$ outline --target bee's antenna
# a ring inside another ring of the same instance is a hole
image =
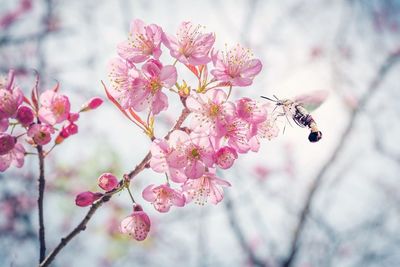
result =
[[[277,101],[268,97],[264,96],[259,96],[262,98],[269,100],[273,102],[277,102]]]
[[[275,102],[280,102],[280,99],[275,95],[273,95],[277,101]]]

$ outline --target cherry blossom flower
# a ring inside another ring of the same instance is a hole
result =
[[[250,148],[253,152],[257,152],[259,150],[260,144],[260,139],[266,139],[270,140],[278,136],[279,130],[278,126],[277,126],[275,118],[270,117],[272,118],[269,118],[263,122],[256,124],[252,124],[248,135],[249,137],[249,142]]]
[[[252,124],[255,123],[259,123],[266,120],[267,118],[267,113],[266,106],[264,106],[257,102],[249,98],[244,97],[236,101],[236,113],[239,118],[246,121],[247,122]]]
[[[118,186],[119,183],[118,180],[113,174],[109,173],[103,173],[98,179],[98,183],[99,187],[106,191],[110,191],[114,189]]]
[[[51,135],[55,132],[54,128],[50,125],[46,124],[32,124],[29,128],[27,134],[28,136],[32,138],[34,142],[38,145],[44,145],[48,144],[51,140]]]
[[[140,63],[146,61],[151,56],[158,60],[162,52],[160,48],[163,31],[160,27],[154,24],[147,25],[142,21],[138,19],[134,19],[131,24],[129,36],[127,41],[122,42],[118,46],[118,54],[124,59],[134,63]]]
[[[262,64],[260,60],[256,59],[251,59],[251,55],[249,50],[237,45],[237,46],[226,52],[219,51],[215,53],[212,53],[212,58],[215,69],[211,71],[211,74],[218,80],[222,82],[227,82],[234,86],[247,86],[251,85],[254,78],[262,69]]]
[[[112,95],[119,103],[124,109],[133,108],[137,111],[137,106],[140,101],[146,96],[146,92],[145,83],[140,71],[136,69],[134,65],[119,58],[115,58],[110,61],[108,68],[109,68],[109,77],[112,85],[112,89],[110,92]]]
[[[104,194],[91,192],[90,191],[86,191],[86,192],[79,193],[76,197],[75,202],[76,205],[81,207],[85,207],[90,205],[94,203],[93,202],[99,199]]]
[[[211,60],[208,54],[213,45],[215,41],[215,36],[213,33],[209,33],[203,34],[201,31],[201,25],[194,26],[191,22],[182,22],[179,28],[177,33],[177,37],[170,35],[164,33],[163,38],[163,43],[170,51],[171,56],[175,58],[184,64],[196,65],[200,65],[207,64]]]
[[[147,236],[150,230],[151,223],[149,218],[147,214],[145,213],[140,205],[135,205],[132,214],[121,221],[120,228],[121,232],[124,233],[131,235],[135,240],[139,241],[143,241]]]
[[[8,152],[7,154],[1,155],[0,156],[0,172],[3,172],[9,168],[11,164],[12,164],[18,168],[22,167],[24,163],[25,151],[24,147],[20,143],[16,143],[13,148],[13,149]]]
[[[41,121],[51,125],[57,124],[62,122],[67,119],[70,111],[70,103],[68,97],[60,94],[52,90],[48,90],[41,94],[40,99],[40,108],[38,114]]]
[[[185,165],[184,170],[185,175],[190,179],[194,179],[198,178],[202,176],[206,170],[206,167],[211,167],[213,164],[213,154],[214,152],[210,141],[209,136],[202,133],[197,133],[193,132],[189,135],[181,130],[176,130],[171,133],[169,139],[169,143],[172,148],[174,152],[169,155],[169,162],[172,162],[182,160],[182,153],[184,156],[183,161],[184,162],[180,163]]]
[[[187,108],[192,112],[191,127],[193,129],[196,131],[200,131],[215,130],[216,124],[219,123],[224,123],[226,116],[233,116],[235,111],[235,107],[232,102],[226,101],[227,97],[226,93],[218,88],[214,90],[208,90],[205,94],[199,93],[193,93],[187,98],[186,102]]]
[[[227,169],[231,167],[236,159],[238,158],[238,155],[235,149],[231,147],[227,146],[225,146],[221,148],[214,154],[214,160],[217,165],[221,168],[223,169]]]
[[[179,183],[185,182],[188,179],[184,173],[183,169],[186,165],[186,157],[184,153],[176,150],[170,147],[167,141],[162,139],[155,139],[152,144],[150,150],[152,156],[150,160],[150,166],[155,172],[162,173],[167,173],[172,181]]]
[[[179,207],[183,207],[185,204],[185,198],[182,193],[176,190],[172,189],[169,185],[165,184],[157,186],[152,184],[146,187],[143,192],[142,195],[145,200],[151,202],[156,210],[160,212],[168,212],[172,205]]]
[[[14,85],[14,73],[11,69],[7,79],[0,83],[0,119],[4,119],[9,118],[15,116],[18,108],[21,104],[23,100],[23,93],[19,88]]]
[[[4,133],[0,133],[0,155],[4,155],[8,153],[13,149],[16,142],[16,138],[9,134]]]
[[[219,144],[223,139],[227,140],[228,146],[232,147],[239,153],[247,153],[250,149],[247,136],[249,131],[249,127],[248,123],[242,120],[236,116],[231,116],[233,117],[228,117],[226,123],[218,123],[216,133],[214,144],[216,149],[219,148]]]
[[[167,88],[171,88],[176,83],[177,79],[177,72],[175,67],[171,65],[163,66],[160,61],[154,60],[149,60],[142,66],[142,70],[143,76],[145,80],[145,86],[146,90],[143,98],[135,108],[137,111],[141,111],[150,106],[152,111],[155,116],[162,111],[167,109],[168,105],[168,100],[166,95],[160,90],[164,87]]]
[[[215,174],[210,172],[205,172],[200,178],[196,179],[190,179],[186,181],[182,187],[185,196],[188,203],[194,200],[194,203],[201,205],[206,204],[209,200],[213,204],[219,203],[223,198],[223,190],[222,186],[231,186],[230,183],[215,176]]]
[[[16,117],[20,124],[24,126],[26,126],[25,127],[30,125],[33,122],[34,118],[34,114],[31,108],[30,108],[26,106],[20,106],[17,111],[17,113]]]

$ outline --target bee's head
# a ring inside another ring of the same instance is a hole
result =
[[[320,131],[311,131],[308,137],[309,141],[312,142],[318,142],[322,137],[322,132]]]

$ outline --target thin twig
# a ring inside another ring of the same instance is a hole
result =
[[[286,259],[283,263],[283,267],[288,267],[292,266],[298,250],[300,237],[302,233],[316,193],[320,186],[324,177],[333,165],[333,163],[337,160],[339,155],[344,147],[352,130],[356,120],[361,111],[368,103],[372,96],[377,90],[389,72],[400,60],[400,54],[393,54],[387,57],[379,69],[375,77],[369,85],[366,91],[359,101],[358,105],[352,112],[348,123],[334,151],[316,176],[308,194],[297,225],[291,245],[290,251]]]
[[[38,206],[39,228],[39,238],[40,250],[39,263],[43,261],[45,257],[46,249],[45,235],[44,216],[43,204],[44,198],[45,183],[44,162],[44,155],[42,146],[38,145],[37,147],[39,162],[39,168],[38,189]]]
[[[99,208],[106,202],[112,198],[114,191],[118,191],[120,189],[118,188],[104,195],[98,200],[93,204],[85,216],[82,220],[68,235],[61,239],[60,243],[51,251],[48,255],[39,265],[39,267],[45,267],[50,265],[53,261],[59,252],[78,234],[86,229],[87,224],[97,210]],[[149,151],[141,162],[128,174],[130,180],[132,179],[142,171],[145,169],[151,157],[151,153]],[[175,130],[179,129],[189,114],[189,110],[186,108],[184,108],[180,116],[175,124],[171,130],[167,134],[164,138],[168,138],[171,133]],[[119,182],[120,186],[124,186],[123,180]],[[185,105],[184,99],[183,104]]]

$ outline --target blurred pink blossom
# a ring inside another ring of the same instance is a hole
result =
[[[27,135],[32,138],[34,142],[38,145],[44,145],[48,144],[51,140],[51,135],[55,132],[54,128],[50,125],[46,124],[37,124],[37,123],[31,125],[28,130]]]
[[[40,121],[53,125],[62,122],[67,119],[70,111],[70,103],[68,97],[60,94],[52,90],[47,90],[40,95],[40,108],[38,113]]]
[[[10,167],[11,163],[12,164],[18,168],[22,167],[24,163],[25,151],[24,147],[19,143],[16,143],[13,149],[8,152],[7,154],[1,155],[0,156],[0,171],[3,172]]]

